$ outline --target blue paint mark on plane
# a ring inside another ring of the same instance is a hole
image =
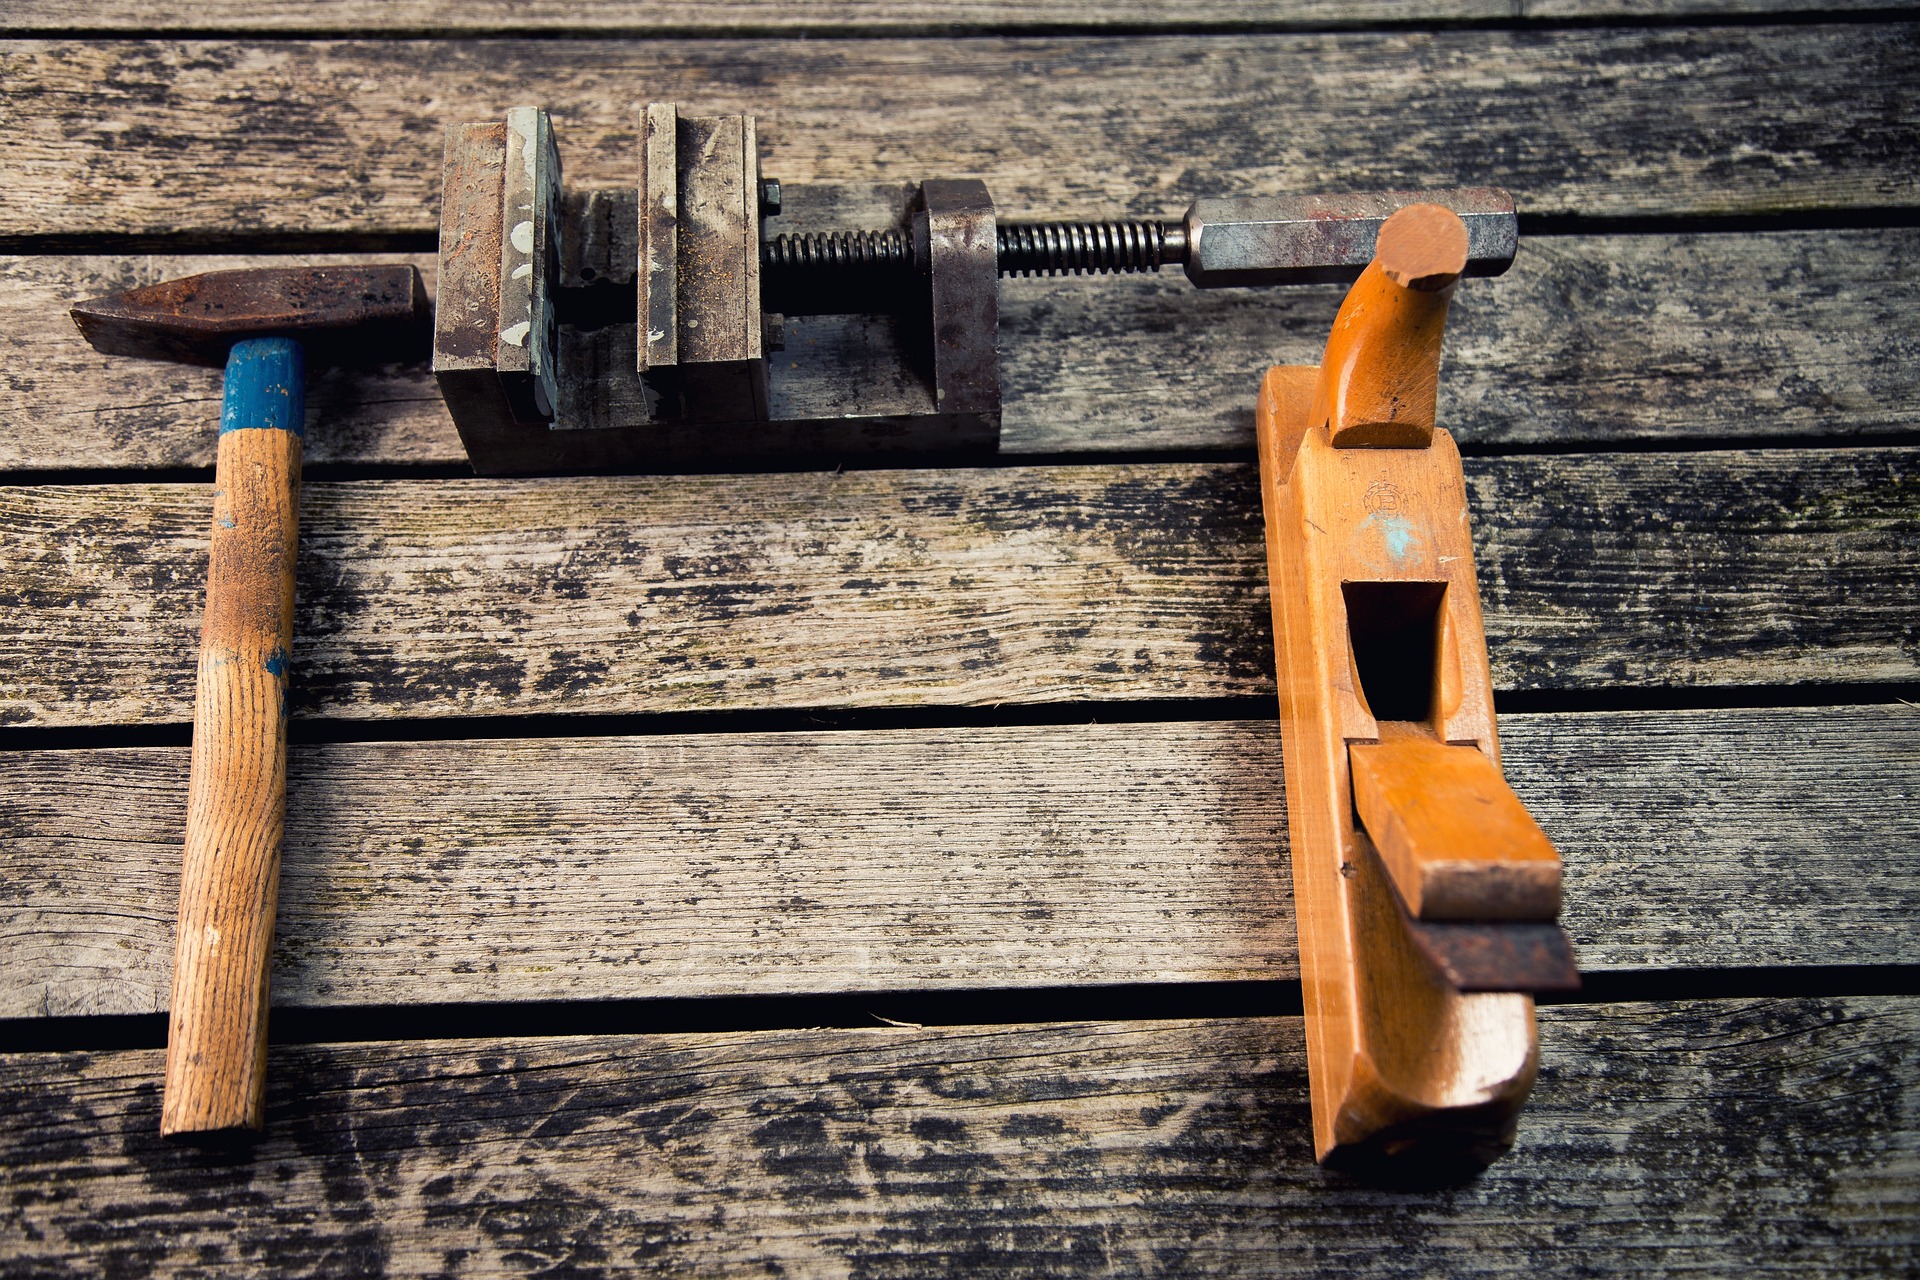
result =
[[[1362,527],[1377,525],[1389,555],[1397,562],[1405,561],[1420,538],[1411,521],[1397,512],[1378,512],[1368,516]]]

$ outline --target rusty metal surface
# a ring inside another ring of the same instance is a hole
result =
[[[898,227],[868,230],[778,234],[762,241],[761,256],[764,307],[784,315],[898,314],[925,289],[914,264],[907,231]]]
[[[1185,222],[1001,224],[984,184],[972,180],[874,188],[856,200],[837,188],[782,187],[760,174],[752,121],[746,117],[684,118],[672,104],[652,104],[639,117],[638,184],[623,191],[561,191],[553,285],[556,396],[550,429],[513,431],[518,412],[501,421],[498,378],[494,387],[468,387],[449,362],[440,382],[476,468],[489,473],[633,468],[675,457],[790,457],[829,439],[853,448],[979,451],[997,443],[1001,409],[997,349],[998,276],[1147,270],[1181,261],[1198,283],[1299,283],[1357,275],[1388,215],[1408,203],[1431,200],[1464,211],[1479,272],[1497,272],[1511,258],[1515,227],[1511,200],[1497,191],[1460,191],[1198,202]],[[448,177],[442,251],[444,313],[450,231],[461,227],[462,187]],[[496,305],[502,266],[461,296],[477,312]],[[492,235],[498,257],[504,213],[494,213]],[[441,315],[443,347],[461,328]]]
[[[753,115],[739,117],[741,132],[741,168],[739,261],[741,277],[741,336],[743,357],[759,364],[750,371],[755,385],[757,417],[764,419],[767,413],[767,373],[764,361],[766,352],[763,307],[760,246],[764,208],[764,191],[758,143],[757,124]]]
[[[638,256],[637,193],[635,189],[589,189],[564,192],[561,213],[559,289],[602,288],[629,288],[634,286]]]
[[[566,192],[562,208],[562,276],[554,296],[559,325],[559,403],[552,428],[517,424],[507,411],[489,359],[478,368],[451,365],[437,376],[476,472],[493,475],[645,470],[725,459],[728,463],[901,453],[991,454],[998,439],[998,415],[941,413],[934,396],[926,277],[909,272],[913,291],[899,313],[798,315],[786,319],[786,351],[769,365],[766,420],[719,422],[664,416],[649,406],[638,366],[640,307],[634,288],[646,262],[639,251],[640,187]],[[917,189],[905,183],[856,187],[802,185],[784,189],[781,215],[768,215],[768,234],[809,234],[839,225],[905,225]],[[450,179],[445,214],[458,214],[460,185]],[[443,245],[443,306],[447,296]]]
[[[667,108],[649,107],[643,148],[643,262],[646,284],[638,306],[645,317],[647,346],[637,357],[650,398],[657,398],[657,416],[730,424],[757,422],[766,419],[768,398],[760,285],[760,211],[762,194],[755,123],[749,116],[688,117]],[[665,130],[670,117],[673,123],[672,214],[668,213]],[[669,305],[674,336],[669,360],[666,338]]]
[[[518,107],[506,112],[502,190],[498,315],[494,358],[516,420],[533,426],[552,421],[557,395],[555,380],[556,323],[551,294],[560,271],[559,220],[562,184],[559,160],[547,114],[535,107]]]
[[[1177,253],[1169,254],[1168,225],[1154,221],[1099,221],[1089,222],[1002,223],[996,235],[999,273],[1017,276],[1154,272],[1163,264],[1183,260],[1185,244],[1184,233],[1176,240]]]
[[[748,339],[748,330],[758,325],[757,297],[749,299],[746,266],[750,256],[758,263],[757,200],[750,213],[749,166],[743,149],[750,135],[742,116],[682,117],[678,120],[680,364],[740,361],[758,353]],[[751,301],[755,315],[746,315]]]
[[[1443,922],[1421,921],[1402,916],[1413,940],[1453,986],[1462,991],[1546,993],[1579,990],[1580,980],[1571,943],[1563,929],[1551,922]]]
[[[1356,278],[1372,258],[1379,230],[1391,214],[1411,204],[1432,203],[1452,209],[1466,225],[1469,239],[1467,276],[1493,276],[1506,271],[1517,251],[1517,219],[1511,195],[1494,188],[1319,195],[1201,199],[1192,204],[1184,219],[1187,242],[1185,265],[1188,278],[1200,288],[1348,282]]]
[[[642,375],[654,368],[670,369],[678,363],[678,210],[677,108],[671,103],[652,103],[641,109],[641,162],[638,217],[637,310],[640,325],[637,366]]]
[[[455,371],[485,370],[491,377],[497,350],[501,226],[505,125],[497,122],[452,124],[446,129],[442,179],[442,208],[438,249],[433,368],[437,375]]]
[[[240,269],[203,273],[88,300],[70,311],[87,341],[104,353],[220,366],[234,342],[247,338],[282,335],[304,339],[309,363],[382,363],[421,358],[427,354],[429,309],[420,273],[410,265],[337,266]]]
[[[1351,281],[1370,262],[1380,229],[1391,214],[1413,203],[1437,203],[1459,213],[1469,232],[1469,275],[1497,275],[1508,268],[1517,249],[1517,220],[1510,196],[1493,188],[1198,200],[1180,222],[1086,221],[998,224],[996,254],[999,275],[1105,274],[1156,271],[1163,265],[1182,263],[1196,287],[1263,286]],[[897,232],[863,230],[776,237],[761,250],[770,290],[778,293],[787,314],[807,314],[886,309],[900,277],[927,268]]]
[[[935,396],[939,413],[991,416],[997,429],[1001,406],[997,359],[998,271],[994,208],[985,184],[977,180],[930,180],[922,184],[914,234],[916,257],[924,244],[929,278]]]
[[[502,121],[450,125],[446,131],[432,368],[436,381],[470,458],[483,458],[513,440],[520,429],[497,367],[503,227],[506,126]]]

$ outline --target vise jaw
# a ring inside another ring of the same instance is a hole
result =
[[[559,275],[561,172],[548,117],[536,108],[516,108],[500,123],[452,126],[447,143],[433,369],[457,421],[507,431],[514,425],[540,429],[553,421],[558,397],[558,331],[553,294]]]
[[[762,189],[754,118],[742,116],[681,119],[674,104],[650,104],[645,111],[640,173],[638,311],[643,327],[638,343],[638,366],[652,412],[716,423],[762,422],[768,414],[768,378],[760,297],[759,222]]]

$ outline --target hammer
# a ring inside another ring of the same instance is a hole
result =
[[[226,367],[218,440],[207,596],[198,666],[189,791],[161,1124],[163,1136],[262,1128],[270,958],[285,815],[287,696],[292,628],[306,360],[378,363],[423,355],[427,345],[427,300],[418,270],[403,265],[272,268],[211,272],[88,300],[70,312],[86,339],[101,352]]]

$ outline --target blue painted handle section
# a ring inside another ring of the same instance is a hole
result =
[[[304,357],[301,343],[297,339],[281,337],[243,340],[232,347],[226,367],[220,433],[244,429],[274,429],[292,432],[297,437],[304,436]]]

